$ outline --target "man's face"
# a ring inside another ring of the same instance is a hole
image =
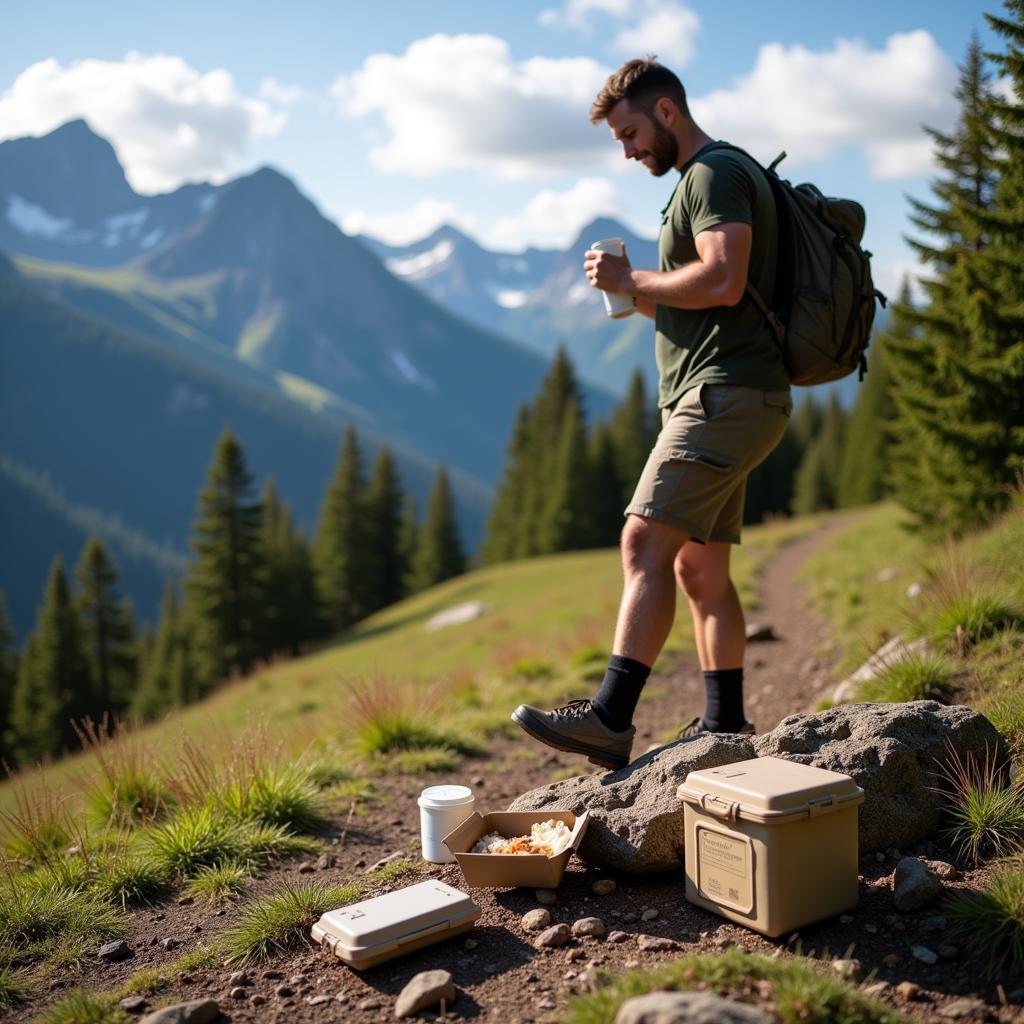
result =
[[[674,135],[656,119],[656,115],[632,110],[626,100],[621,100],[610,111],[607,119],[613,138],[621,143],[625,158],[639,160],[654,176],[662,176],[677,165],[678,158],[678,143]]]

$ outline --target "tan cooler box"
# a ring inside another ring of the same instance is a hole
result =
[[[684,801],[686,899],[771,937],[852,909],[858,901],[858,807],[863,800],[863,792],[850,776],[767,756],[690,773],[676,794]]]
[[[471,929],[482,911],[468,895],[441,881],[425,881],[323,914],[311,929],[312,939],[354,968],[365,969],[408,952],[452,937]]]

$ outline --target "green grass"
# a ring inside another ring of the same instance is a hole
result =
[[[879,675],[861,685],[858,692],[858,699],[865,702],[903,702],[921,700],[934,700],[948,704],[955,687],[953,670],[945,659],[936,655],[926,654],[911,656],[888,665]]]
[[[75,991],[46,1009],[33,1020],[33,1024],[130,1024],[132,1018],[117,1006],[115,1000],[108,994]]]
[[[1024,860],[1016,857],[1001,866],[991,880],[979,891],[959,891],[948,901],[947,910],[953,931],[969,950],[986,964],[989,976],[993,978],[1019,974],[1024,970]]]
[[[28,982],[24,973],[7,966],[0,966],[0,1006],[9,1006],[23,1001],[28,994],[29,990]]]
[[[406,860],[396,860],[365,874],[362,880],[363,884],[371,888],[387,886],[401,880],[419,876],[422,872],[418,865]]]
[[[246,866],[234,863],[226,863],[219,865],[200,869],[192,879],[185,885],[184,894],[200,902],[217,903],[239,896],[245,889],[252,877],[251,872]]]
[[[994,694],[988,694],[981,704],[980,708],[1004,738],[1012,756],[1019,761],[1024,755],[1024,687],[1017,689],[1006,687],[1004,691],[998,691]]]
[[[373,760],[370,764],[372,770],[381,774],[407,774],[414,775],[452,771],[457,768],[463,758],[456,751],[446,745],[433,745],[415,749],[403,750]]]
[[[277,953],[309,944],[309,929],[322,913],[354,901],[360,896],[360,889],[351,885],[332,885],[319,880],[296,885],[286,884],[276,892],[245,907],[238,925],[224,933],[222,948],[226,955],[225,963],[243,965],[266,961]]]
[[[148,830],[145,836],[145,851],[159,867],[172,877],[185,878],[194,876],[199,870],[243,859],[245,849],[243,827],[212,805],[183,809],[172,819]]]
[[[89,888],[106,901],[124,907],[146,903],[166,893],[170,887],[168,874],[164,867],[147,857],[131,853],[123,852],[98,859],[95,869],[95,876]]]
[[[896,1024],[905,1020],[901,1015],[832,976],[818,971],[812,963],[801,958],[774,960],[761,955],[748,954],[733,948],[716,955],[690,955],[655,969],[629,971],[592,995],[570,998],[566,1024],[611,1024],[621,1004],[628,998],[661,989],[689,989],[705,987],[717,993],[757,1003],[751,992],[751,983],[768,981],[778,1017],[786,1024],[805,1024],[808,1020],[824,1024]]]
[[[237,820],[284,827],[301,832],[315,832],[325,825],[326,806],[320,788],[312,778],[308,766],[299,763],[272,763],[256,768],[249,777],[232,782],[218,798],[220,802]]]

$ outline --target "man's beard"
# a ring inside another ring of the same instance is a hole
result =
[[[678,159],[678,142],[673,134],[652,118],[651,120],[654,128],[654,138],[651,149],[648,151],[654,164],[650,169],[652,174],[656,176],[662,176],[675,167]]]

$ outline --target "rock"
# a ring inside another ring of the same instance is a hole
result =
[[[895,636],[875,651],[856,671],[841,682],[833,693],[833,703],[840,703],[856,700],[856,696],[862,684],[874,679],[893,664],[926,654],[929,649],[928,641],[922,638],[907,645],[900,636]]]
[[[778,637],[773,628],[770,624],[749,623],[746,627],[746,639],[748,643],[765,642],[778,641]]]
[[[128,1012],[135,1013],[140,1011],[148,1005],[148,1000],[144,997],[140,995],[132,995],[124,998],[119,1001],[118,1006],[122,1009]]]
[[[554,1000],[549,997],[545,997],[537,1003],[537,1007],[539,1010],[548,1011],[556,1009],[557,1005]]]
[[[279,981],[284,979],[284,973],[275,969],[268,969],[263,971],[262,976],[263,980],[277,980]]]
[[[648,922],[655,920],[659,915],[659,910],[652,908],[642,912],[641,917],[641,921]]]
[[[714,767],[755,757],[754,745],[747,739],[734,735],[704,733],[693,738],[674,741],[636,759],[623,769],[555,782],[523,794],[508,807],[515,811],[556,808],[580,814],[589,809],[591,819],[578,851],[582,860],[606,869],[628,873],[646,873],[678,870],[683,863],[682,854],[685,837],[683,805],[675,793],[691,771]]]
[[[586,958],[587,954],[585,950],[581,947],[577,947],[569,950],[566,954],[565,959],[566,963],[572,963]]]
[[[324,870],[336,867],[336,858],[333,854],[324,853],[316,860],[316,868],[319,870]]]
[[[859,811],[859,843],[862,854],[883,850],[896,845],[908,847],[931,835],[939,825],[943,806],[941,797],[934,792],[934,772],[955,752],[961,757],[997,757],[1006,747],[988,719],[967,707],[945,706],[933,701],[918,701],[899,704],[862,704],[837,706],[824,712],[787,716],[773,731],[753,740],[758,756],[774,756],[848,774],[865,790],[865,800]]]
[[[961,877],[961,872],[953,865],[947,862],[935,860],[925,860],[924,862],[942,881],[958,881]]]
[[[638,938],[638,947],[641,951],[648,952],[664,952],[676,949],[676,943],[672,940],[667,938],[641,934]]]
[[[333,996],[325,994],[321,994],[319,995],[309,996],[305,997],[304,1002],[311,1006],[315,1006],[325,1004],[333,1001]]]
[[[914,600],[923,593],[924,587],[920,582],[915,581],[908,585],[905,592],[907,598]]]
[[[896,992],[902,998],[908,1001],[912,1001],[916,999],[920,992],[920,987],[915,983],[911,981],[902,981],[896,987]]]
[[[250,997],[249,1001],[251,1005],[260,1006],[267,1004],[267,997],[259,993],[253,993]]]
[[[230,989],[229,994],[230,998],[237,999],[244,999],[247,994],[247,989],[242,986],[235,986]]]
[[[167,937],[161,941],[162,948],[168,951],[174,949],[178,945],[178,941],[172,937]]]
[[[551,906],[557,904],[557,895],[554,890],[546,889],[535,890],[535,899],[543,906]]]
[[[600,937],[606,934],[606,927],[604,923],[600,918],[594,917],[587,917],[576,920],[571,927],[571,934],[578,937],[583,936]]]
[[[380,1009],[381,1005],[380,1001],[373,997],[369,997],[360,1001],[357,1005],[357,1009],[367,1011]]]
[[[898,862],[893,877],[893,891],[896,908],[903,913],[913,912],[925,906],[941,895],[943,888],[941,880],[921,861],[913,857],[904,857]]]
[[[595,881],[591,886],[591,890],[594,895],[601,896],[607,896],[613,894],[617,888],[615,880],[610,878],[602,878]]]
[[[371,867],[367,869],[368,873],[379,869],[389,864],[405,859],[405,855],[402,851],[397,851],[381,859],[374,863]]]
[[[608,933],[606,941],[613,943],[620,943],[625,941],[629,938],[628,934],[620,930],[614,930]]]
[[[228,977],[227,982],[228,986],[246,986],[251,984],[251,981],[247,973],[243,969],[238,971],[234,972]]]
[[[208,999],[199,999],[165,1007],[147,1015],[138,1024],[208,1024],[217,1018],[220,1014],[220,1009],[216,1001]]]
[[[291,997],[294,993],[294,989],[289,985],[285,984],[281,984],[276,987],[274,991],[277,996],[284,998]]]
[[[299,864],[297,869],[299,873],[313,873],[316,869],[316,864],[306,861]]]
[[[864,986],[862,990],[865,995],[872,997],[877,997],[883,995],[889,987],[888,983],[884,981],[877,981],[868,985]]]
[[[988,1006],[983,1000],[976,998],[962,998],[953,1001],[937,1009],[937,1016],[947,1019],[961,1019],[988,1020],[990,1015]]]
[[[427,621],[424,627],[425,631],[432,632],[443,628],[466,623],[482,616],[490,609],[486,603],[479,601],[470,601],[439,611]]]
[[[131,948],[122,940],[116,940],[107,943],[101,946],[98,955],[99,959],[109,962],[115,962],[123,960],[133,955]]]
[[[916,945],[911,948],[912,955],[918,960],[928,965],[934,965],[938,960],[937,954],[929,948],[922,945]]]
[[[561,923],[548,928],[536,939],[536,947],[556,947],[565,945],[569,940],[571,936],[571,931],[567,924]]]
[[[887,966],[894,966],[900,963],[903,958],[901,954],[897,953],[888,953],[883,958],[883,964]]]
[[[654,992],[634,997],[622,1002],[612,1024],[773,1024],[775,1017],[755,1007],[730,1001],[709,992]]]
[[[863,980],[865,973],[862,965],[859,960],[853,959],[837,959],[832,962],[832,969],[842,979],[850,982],[857,983]]]
[[[522,918],[521,925],[524,930],[530,932],[537,931],[541,931],[549,925],[551,921],[551,916],[549,911],[543,908],[539,908],[527,912]]]

